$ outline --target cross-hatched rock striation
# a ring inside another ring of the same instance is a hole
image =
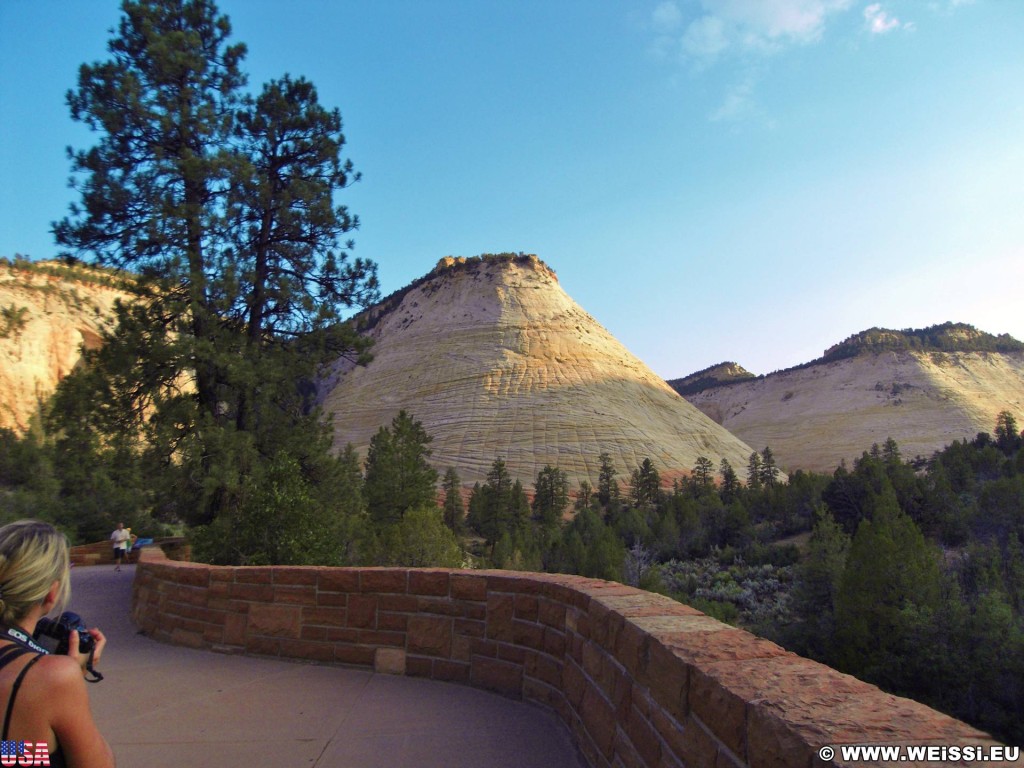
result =
[[[441,470],[455,466],[465,484],[484,479],[495,457],[504,458],[512,474],[528,486],[547,463],[565,470],[574,486],[582,479],[596,485],[600,453],[609,453],[624,484],[643,459],[649,457],[666,479],[690,472],[698,456],[706,456],[717,464],[725,457],[736,467],[743,467],[752,449],[691,406],[574,302],[560,286],[553,271],[534,256],[443,259],[426,278],[364,313],[358,320],[375,341],[373,363],[362,369],[340,362],[334,376],[324,384],[324,407],[333,418],[336,447],[351,443],[364,453],[373,434],[404,408],[434,437],[432,463]]]

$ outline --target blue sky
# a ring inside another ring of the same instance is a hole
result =
[[[238,40],[247,43],[251,87],[288,72],[314,81],[325,104],[341,108],[350,156],[364,179],[340,197],[361,218],[355,253],[377,261],[385,294],[428,272],[441,256],[508,251],[535,252],[557,271],[567,293],[659,374],[675,378],[728,358],[760,374],[807,361],[843,338],[870,327],[921,327],[953,319],[1024,340],[1024,91],[1024,4],[1013,0],[870,2],[847,0],[549,0],[363,0],[221,0]],[[91,135],[70,119],[64,98],[82,62],[100,60],[120,13],[114,0],[2,0],[0,9],[0,255],[45,258],[56,253],[49,230],[71,202],[65,146],[89,147]]]

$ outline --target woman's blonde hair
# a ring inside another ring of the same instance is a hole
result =
[[[62,611],[70,597],[70,578],[69,549],[66,537],[49,524],[31,520],[21,520],[0,527],[0,621],[8,625],[18,623],[32,607],[44,601],[53,583],[60,582],[56,605]]]

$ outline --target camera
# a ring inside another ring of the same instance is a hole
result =
[[[79,615],[71,611],[63,612],[57,620],[44,617],[39,619],[32,637],[44,646],[55,645],[51,652],[60,655],[66,655],[69,650],[70,633],[74,630],[79,631],[79,652],[86,655],[91,652],[95,645],[95,638],[89,634],[86,625]]]

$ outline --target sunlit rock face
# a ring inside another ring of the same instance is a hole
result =
[[[1024,353],[887,351],[827,362],[688,394],[686,398],[713,419],[753,446],[770,445],[780,466],[789,471],[800,469],[832,472],[842,459],[850,463],[875,443],[882,444],[889,436],[896,440],[905,459],[929,455],[955,440],[972,439],[980,432],[993,432],[998,412],[1007,410],[1014,414],[1019,424],[1024,424]]]
[[[553,271],[534,256],[443,259],[433,272],[404,292],[389,298],[362,316],[368,333],[375,341],[373,362],[363,369],[340,363],[335,377],[325,385],[325,409],[332,415],[336,448],[351,443],[364,453],[371,437],[403,408],[419,420],[434,438],[432,462],[440,471],[455,466],[465,484],[483,479],[495,458],[501,457],[528,488],[546,463],[567,472],[574,487],[582,479],[596,485],[600,453],[609,453],[623,483],[644,458],[650,458],[666,480],[689,473],[699,455],[718,463],[725,457],[736,467],[744,467],[752,449],[691,406],[584,311],[562,290]]]
[[[20,434],[26,431],[60,380],[79,363],[83,347],[92,348],[100,344],[101,334],[113,324],[115,301],[126,294],[113,286],[114,281],[109,275],[83,267],[68,269],[52,262],[25,266],[16,261],[12,264],[0,264],[0,410],[0,428],[9,428]]]

